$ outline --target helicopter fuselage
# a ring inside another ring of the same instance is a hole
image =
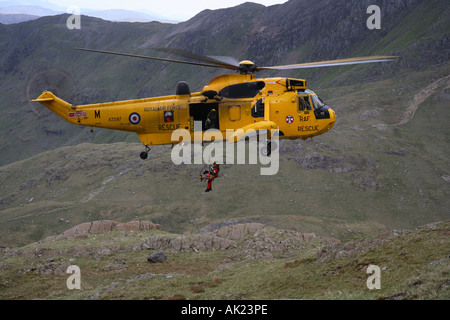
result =
[[[257,79],[254,74],[230,74],[216,77],[200,92],[190,93],[188,86],[184,83],[175,95],[95,104],[74,106],[46,91],[34,101],[39,102],[69,122],[80,125],[133,132],[137,133],[140,140],[146,146],[178,143],[172,140],[172,133],[179,128],[190,131],[193,142],[198,135],[194,135],[195,123],[201,122],[202,130],[214,129],[222,134],[223,139],[227,139],[227,130],[248,129],[278,129],[280,138],[297,139],[306,139],[325,133],[333,127],[336,119],[334,111],[323,103],[313,91],[307,89],[305,80],[289,78],[267,78]]]

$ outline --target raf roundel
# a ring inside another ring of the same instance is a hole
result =
[[[141,118],[139,114],[134,112],[135,113],[131,113],[129,117],[129,120],[131,124],[136,125],[140,122]]]
[[[285,118],[286,123],[291,124],[294,120],[293,116],[289,115]]]

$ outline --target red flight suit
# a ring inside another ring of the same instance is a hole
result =
[[[206,179],[208,180],[207,186],[207,189],[204,191],[207,192],[212,191],[212,181],[216,178],[218,177],[219,170],[218,166],[215,166],[211,168],[210,173],[209,171],[206,175]]]

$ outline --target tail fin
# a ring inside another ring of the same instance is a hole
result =
[[[38,102],[40,103],[55,113],[62,118],[69,122],[74,122],[74,118],[68,115],[76,109],[76,107],[54,95],[53,92],[45,91],[36,99],[30,101],[34,102]]]

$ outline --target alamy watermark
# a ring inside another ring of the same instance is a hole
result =
[[[194,123],[194,129],[193,142],[191,138],[191,132],[185,129],[178,129],[173,132],[171,138],[172,142],[179,142],[173,148],[171,154],[172,161],[175,165],[186,164],[199,164],[216,162],[222,164],[261,164],[260,175],[275,175],[279,169],[279,146],[278,129],[272,129],[270,132],[270,141],[268,138],[268,130],[261,130],[257,131],[252,129],[245,131],[241,129],[234,130],[226,129],[226,139],[223,139],[223,133],[216,129],[212,129],[202,132],[200,120]],[[203,148],[203,141],[212,141]],[[234,143],[234,139],[240,140]]]
[[[70,274],[72,275],[67,278],[66,285],[69,290],[77,289],[81,289],[81,272],[80,267],[75,265],[72,265],[67,268],[66,273]]]
[[[366,13],[371,15],[367,20],[366,22],[367,28],[371,30],[376,29],[381,29],[381,11],[379,6],[375,5],[370,5],[367,9]]]
[[[366,273],[372,275],[367,278],[366,285],[369,290],[377,289],[381,289],[381,271],[379,266],[375,265],[368,265]]]
[[[76,29],[81,29],[81,11],[79,7],[75,6],[69,6],[66,11],[67,13],[71,14],[68,18],[66,22],[66,25],[69,30]]]

